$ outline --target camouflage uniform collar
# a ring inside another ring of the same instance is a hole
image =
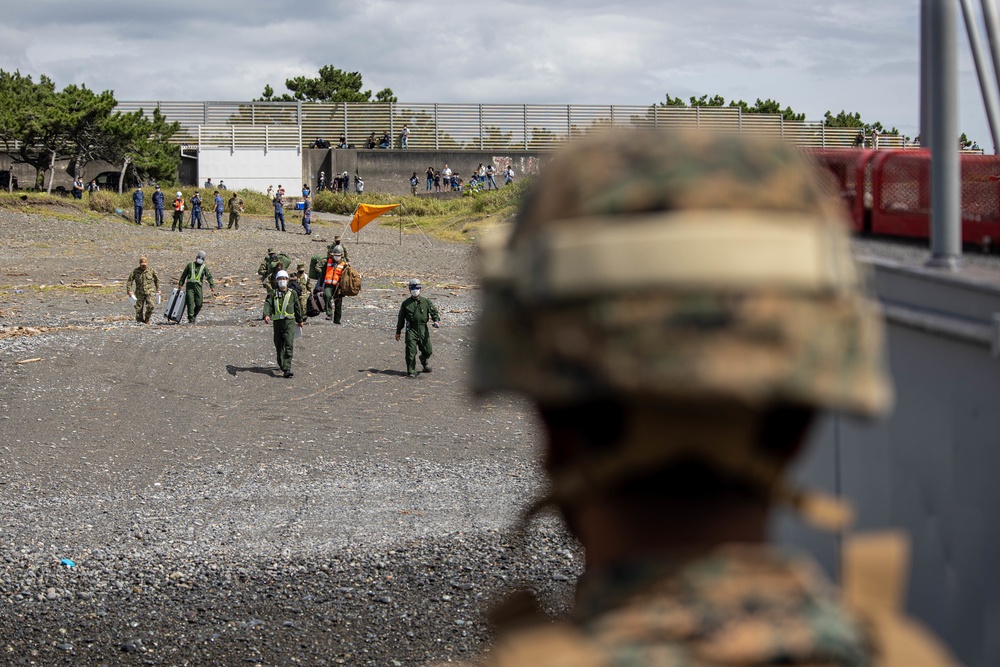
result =
[[[812,664],[854,666],[867,665],[871,647],[859,623],[838,605],[833,589],[810,558],[764,545],[727,545],[696,557],[690,555],[667,561],[650,559],[626,563],[599,571],[588,571],[579,582],[575,617],[582,630],[613,655],[648,644],[676,647],[677,654],[700,664]]]

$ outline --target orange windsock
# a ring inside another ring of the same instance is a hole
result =
[[[358,204],[351,223],[351,230],[356,233],[363,227],[383,214],[399,206],[399,204],[380,205],[364,204]]]

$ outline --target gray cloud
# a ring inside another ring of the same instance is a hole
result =
[[[797,0],[703,0],[695,4],[678,0],[574,0],[475,2],[458,6],[405,0],[261,2],[207,3],[182,0],[164,6],[97,0],[84,4],[59,0],[42,0],[6,8],[0,31],[0,68],[51,76],[59,86],[81,82],[97,90],[113,89],[120,100],[244,100],[259,96],[266,83],[282,91],[285,78],[314,75],[323,64],[363,73],[366,88],[376,91],[389,86],[404,102],[650,104],[672,95],[721,94],[729,99],[774,98],[817,120],[826,109],[859,111],[864,118],[904,128],[917,127],[918,4],[896,0],[844,0],[834,3],[804,3]],[[963,54],[961,127],[985,144],[988,136],[967,52]]]

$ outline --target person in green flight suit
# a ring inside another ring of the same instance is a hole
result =
[[[213,295],[215,291],[214,282],[210,271],[205,264],[206,252],[198,251],[195,261],[188,264],[183,271],[178,282],[178,289],[185,289],[185,299],[187,310],[188,322],[194,324],[203,304],[203,295],[202,284],[203,280],[207,280]]]
[[[402,329],[406,327],[405,348],[405,356],[407,376],[411,378],[416,377],[416,361],[418,350],[423,372],[432,372],[428,362],[432,354],[432,345],[427,323],[432,319],[434,329],[439,327],[440,317],[436,307],[429,299],[420,296],[421,284],[417,278],[409,280],[410,297],[403,301],[399,310],[395,339],[400,340]]]
[[[289,288],[289,277],[286,271],[282,270],[277,272],[276,279],[276,289],[268,295],[264,302],[263,317],[265,323],[273,324],[273,340],[275,347],[278,364],[285,378],[290,378],[294,375],[291,369],[296,324],[300,330],[304,323],[304,315],[298,298],[294,291]]]

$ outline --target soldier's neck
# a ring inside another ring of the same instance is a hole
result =
[[[692,501],[662,502],[643,510],[629,504],[586,503],[576,510],[571,523],[586,552],[588,567],[602,568],[630,561],[657,558],[672,559],[688,554],[704,553],[725,544],[758,544],[766,542],[769,510],[765,503],[755,501],[740,492],[732,495]]]

